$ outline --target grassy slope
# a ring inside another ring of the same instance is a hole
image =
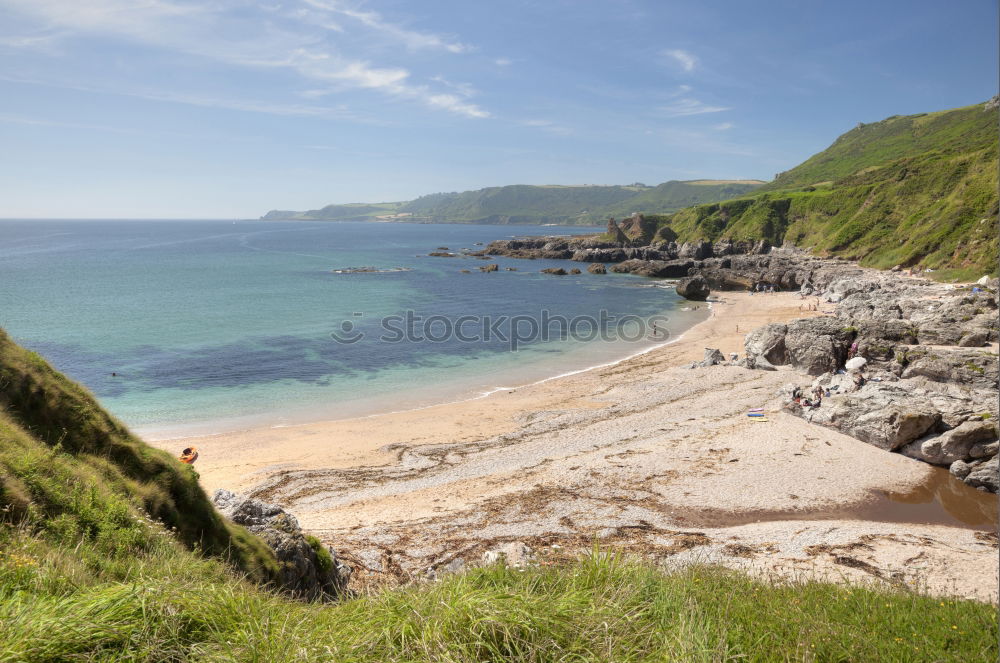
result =
[[[197,487],[193,470],[142,444],[100,409],[85,391],[54,371],[38,356],[19,348],[0,333],[0,660],[29,662],[82,660],[123,661],[500,661],[653,661],[912,660],[961,661],[997,659],[995,608],[964,600],[944,601],[901,589],[847,587],[811,582],[773,585],[717,568],[690,568],[668,574],[650,565],[593,554],[573,564],[514,571],[501,567],[482,568],[432,584],[383,591],[332,605],[299,603],[268,592],[206,552],[222,553],[260,579],[271,562],[257,539],[220,522]]]
[[[670,216],[664,221],[683,241],[720,238],[767,239],[776,244],[788,241],[826,255],[838,255],[877,268],[915,265],[939,270],[939,278],[972,278],[997,271],[998,245],[996,221],[998,212],[997,113],[979,105],[952,111],[892,118],[847,132],[828,149],[780,176],[752,197],[689,208]]]
[[[689,205],[720,200],[747,193],[759,186],[758,182],[716,182],[703,180],[694,183],[671,181],[655,187],[634,186],[549,186],[515,185],[455,193],[432,194],[404,203],[383,203],[371,205],[331,205],[321,209],[303,212],[271,211],[264,219],[309,219],[322,220],[353,219],[393,213],[410,213],[421,220],[450,223],[530,223],[601,224],[611,215],[625,216],[640,208],[653,212],[672,212]]]
[[[52,369],[39,355],[20,348],[0,329],[0,500],[6,519],[26,525],[55,544],[92,550],[94,564],[105,558],[128,561],[133,553],[155,545],[155,532],[145,525],[149,517],[175,532],[173,538],[187,548],[230,560],[235,566],[261,582],[271,579],[278,569],[276,560],[262,541],[241,528],[227,524],[214,509],[197,482],[196,471],[132,436],[121,424],[110,417],[83,388]]]
[[[997,113],[984,111],[982,103],[957,109],[906,116],[894,116],[875,123],[859,125],[842,135],[828,148],[794,168],[778,175],[775,180],[763,187],[762,191],[788,189],[841,179],[866,168],[932,152],[948,155],[957,155],[997,147]]]

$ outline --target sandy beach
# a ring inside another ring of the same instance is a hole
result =
[[[558,558],[600,544],[652,556],[665,562],[712,561],[770,574],[840,578],[916,586],[938,593],[997,601],[997,537],[990,523],[996,512],[996,500],[950,479],[945,471],[872,446],[780,411],[782,386],[811,380],[790,370],[753,371],[733,366],[687,367],[709,347],[742,354],[744,334],[761,324],[823,314],[804,311],[798,294],[757,295],[725,293],[713,305],[711,317],[671,343],[619,363],[467,401],[360,418],[154,442],[172,452],[193,444],[201,451],[197,466],[206,490],[221,488],[247,493],[288,508],[304,525],[355,564],[357,580],[408,580],[478,561],[484,551],[514,542],[527,544],[538,558]],[[745,417],[748,408],[766,411],[766,422]]]

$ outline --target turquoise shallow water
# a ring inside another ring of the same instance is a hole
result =
[[[545,266],[574,266],[562,261],[497,259],[501,272],[480,274],[477,267],[489,263],[469,258],[433,258],[425,255],[441,246],[456,250],[518,234],[569,234],[594,230],[565,228],[347,223],[271,223],[249,221],[18,221],[0,221],[0,324],[19,342],[45,355],[55,366],[86,385],[110,411],[137,430],[151,436],[168,436],[262,425],[274,425],[402,409],[468,397],[623,358],[663,341],[663,332],[677,335],[708,315],[704,308],[692,311],[663,283],[627,275],[555,277],[538,273]],[[338,269],[369,266],[388,271],[377,273],[333,273]],[[660,337],[650,338],[649,321],[659,319]],[[514,350],[510,339],[515,333],[522,339]],[[576,326],[564,330],[559,315]]]

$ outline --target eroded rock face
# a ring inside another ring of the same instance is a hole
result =
[[[1000,376],[1000,365],[995,354],[973,349],[955,348],[927,348],[920,346],[904,348],[897,354],[904,364],[900,377],[905,378],[923,377],[936,382],[966,385],[988,389],[997,389]]]
[[[789,363],[794,367],[810,375],[820,375],[827,372],[834,371],[846,361],[849,348],[852,342],[852,333],[844,326],[840,320],[827,318],[810,318],[792,322],[788,324],[784,341]]]
[[[613,265],[610,270],[617,273],[630,273],[648,277],[669,278],[678,278],[686,276],[693,265],[693,261],[678,260],[674,261],[630,259],[623,262]]]
[[[974,487],[984,489],[990,492],[996,493],[1000,487],[1000,457],[994,456],[990,459],[982,462],[975,465],[965,479],[966,483]]]
[[[704,278],[700,276],[695,276],[679,282],[676,287],[677,294],[689,300],[700,301],[706,301],[710,293],[710,289]]]
[[[981,420],[977,421],[970,420],[962,423],[958,426],[941,434],[914,441],[900,451],[905,454],[932,464],[949,466],[959,460],[968,460],[973,458],[972,449],[979,444],[981,453],[985,446],[997,438],[996,427],[990,422]],[[980,453],[979,458],[986,454]]]
[[[787,324],[773,323],[755,329],[746,335],[744,343],[745,349],[745,363],[750,368],[757,368],[763,370],[775,370],[776,366],[788,364],[788,355],[785,345],[785,338],[787,331]]]
[[[941,416],[929,400],[917,398],[907,398],[903,390],[892,385],[870,384],[859,391],[825,400],[820,408],[810,413],[810,421],[828,426],[863,441],[888,451],[894,451],[934,430],[941,423]]]
[[[222,515],[261,537],[274,552],[282,567],[279,581],[280,589],[295,596],[312,600],[336,597],[344,592],[351,573],[350,568],[342,564],[333,550],[327,547],[323,547],[329,558],[321,552],[317,552],[306,538],[296,518],[278,506],[220,489],[213,495],[213,503]]]

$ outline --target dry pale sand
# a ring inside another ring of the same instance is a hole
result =
[[[995,516],[995,505],[936,469],[780,412],[779,388],[791,381],[810,381],[790,371],[762,372],[728,366],[688,369],[686,364],[701,359],[706,346],[741,353],[744,333],[764,323],[820,314],[802,312],[799,296],[727,294],[713,306],[712,316],[673,343],[621,363],[477,399],[405,412],[154,443],[173,451],[192,443],[201,450],[198,466],[205,487],[243,491],[290,508],[304,525],[354,561],[359,578],[410,578],[477,559],[485,549],[518,540],[549,556],[570,554],[599,540],[606,545],[670,560],[700,559],[771,573],[871,580],[925,587],[933,592],[997,600],[997,536],[946,524],[947,512],[976,511],[982,523]],[[935,501],[945,519],[930,525],[932,510],[902,509],[883,495],[887,490],[915,503]],[[744,415],[751,407],[765,407],[768,421],[753,421]]]

